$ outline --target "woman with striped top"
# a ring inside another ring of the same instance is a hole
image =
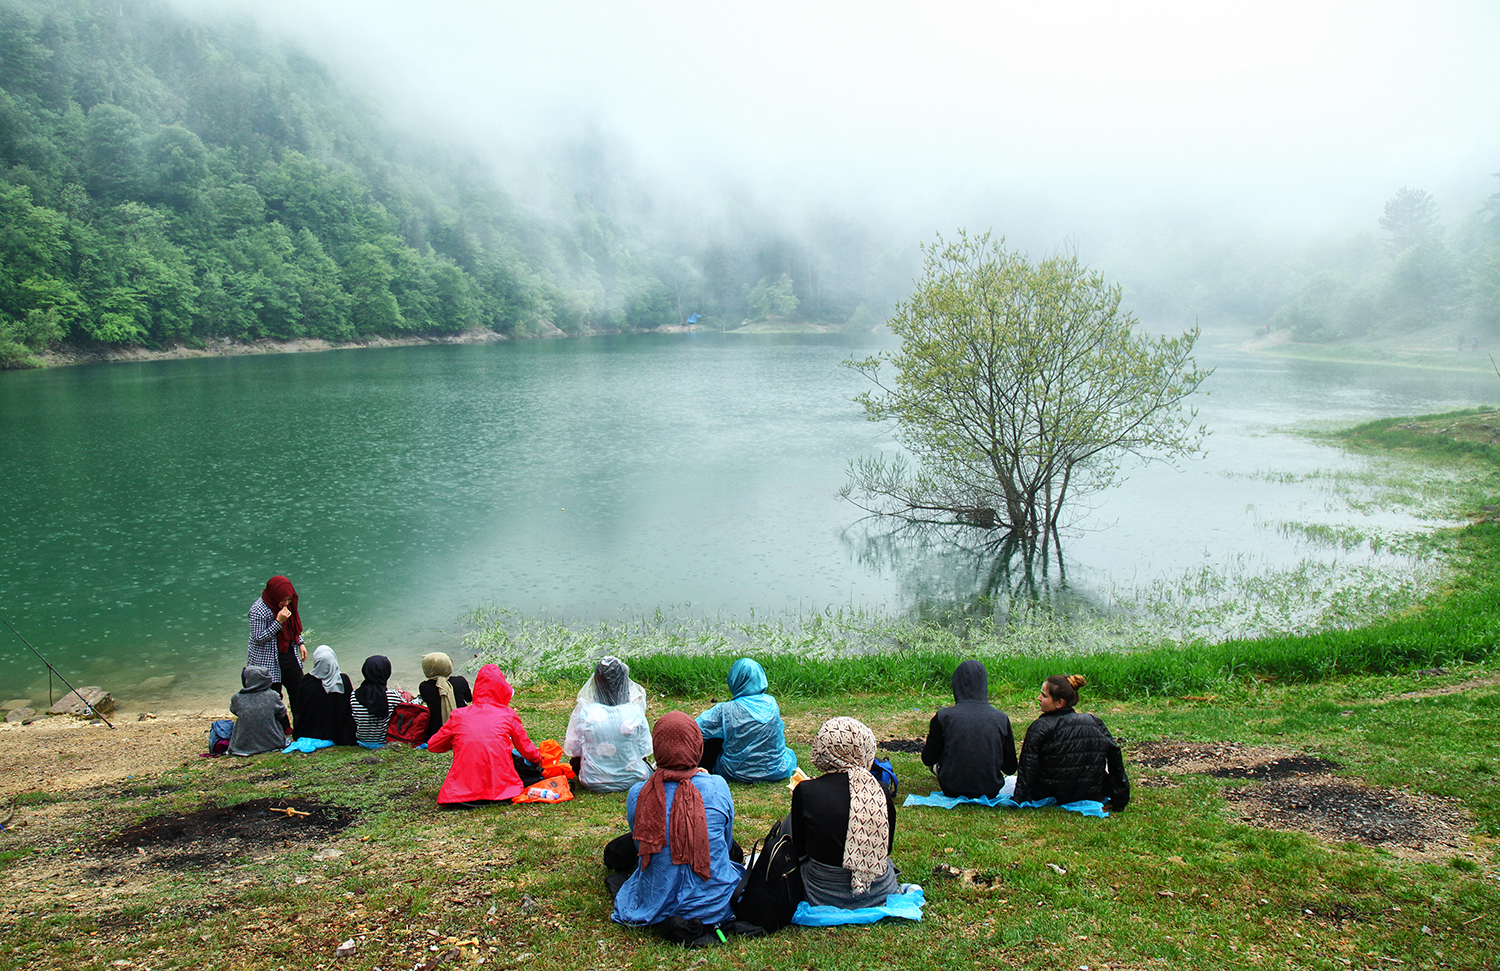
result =
[[[362,667],[363,682],[355,692],[350,704],[356,728],[356,740],[361,747],[380,748],[386,743],[388,725],[392,712],[403,700],[399,692],[388,686],[392,668],[388,657],[377,655],[366,659]]]

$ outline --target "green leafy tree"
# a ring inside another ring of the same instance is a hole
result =
[[[1110,485],[1124,456],[1156,457],[1195,454],[1207,432],[1186,402],[1210,372],[1196,368],[1191,352],[1199,332],[1156,338],[1136,333],[1134,316],[1120,309],[1121,290],[1068,254],[1033,263],[983,233],[925,247],[925,270],[911,296],[899,304],[887,325],[903,340],[899,351],[844,362],[876,385],[856,398],[872,421],[893,421],[898,439],[915,462],[869,458],[854,461],[842,496],[873,513],[918,522],[962,524],[1005,531],[1029,544],[1054,536],[1067,501]]]
[[[786,317],[795,312],[800,302],[794,293],[792,280],[787,274],[783,273],[773,280],[769,275],[761,278],[748,294],[747,302],[753,319],[762,320],[772,316]]]

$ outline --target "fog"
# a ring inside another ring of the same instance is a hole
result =
[[[653,169],[717,174],[857,199],[865,192],[896,195],[882,202],[952,206],[989,195],[1049,202],[1061,211],[1118,210],[1167,198],[1337,219],[1406,183],[1460,194],[1476,172],[1500,167],[1500,7],[1482,0],[1416,3],[1283,0],[1233,5],[1168,2],[790,3],[783,0],[736,6],[682,2],[542,4],[373,0],[183,0],[190,10],[245,13],[363,76],[404,112],[440,119],[480,139],[538,140],[594,123],[620,135]]]
[[[473,145],[522,184],[544,153],[584,138],[610,147],[612,158],[669,203],[711,214],[726,195],[775,207],[792,218],[809,211],[848,213],[915,240],[957,227],[993,228],[1033,251],[1075,244],[1087,259],[1152,240],[1268,234],[1292,240],[1374,227],[1382,203],[1401,186],[1422,186],[1455,218],[1471,212],[1498,187],[1491,176],[1500,166],[1500,7],[1485,0],[1440,0],[1428,3],[1283,0],[1234,5],[1169,2],[788,3],[783,0],[736,6],[680,2],[539,4],[384,0],[177,0],[196,15],[248,17],[362,80],[397,119]]]

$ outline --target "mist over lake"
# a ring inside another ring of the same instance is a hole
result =
[[[389,655],[409,688],[422,652],[446,649],[462,665],[460,616],[484,604],[573,624],[663,614],[704,617],[772,617],[851,607],[891,614],[973,610],[975,560],[941,544],[897,558],[870,557],[859,511],[835,496],[852,456],[893,447],[885,429],[865,421],[850,399],[862,381],[839,361],[870,346],[850,337],[700,334],[617,337],[170,361],[0,374],[0,446],[8,457],[9,497],[0,526],[0,581],[8,592],[6,618],[77,683],[101,683],[125,698],[146,678],[175,675],[174,691],[195,698],[230,690],[245,654],[246,611],[268,576],[282,571],[297,583],[310,644],[331,643],[348,671],[373,652]],[[1358,480],[1368,461],[1298,433],[1296,429],[1474,405],[1496,390],[1493,375],[1276,360],[1208,346],[1203,358],[1219,368],[1197,400],[1211,433],[1206,459],[1136,468],[1122,487],[1096,497],[1064,536],[1067,594],[1080,605],[1118,611],[1130,592],[1205,566],[1251,574],[1290,569],[1307,559],[1410,577],[1420,564],[1395,551],[1314,543],[1279,523],[1319,523],[1390,532],[1426,528],[1405,509],[1356,508],[1327,487],[1342,470]],[[0,679],[23,695],[45,692],[46,673],[18,641],[0,655]]]

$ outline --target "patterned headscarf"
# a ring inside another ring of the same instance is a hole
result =
[[[839,716],[826,721],[820,728],[812,746],[812,758],[815,765],[826,773],[844,772],[849,778],[850,810],[842,866],[851,872],[851,890],[856,894],[864,893],[875,879],[885,873],[888,858],[889,828],[885,793],[869,771],[875,757],[876,743],[872,730],[854,718]]]
[[[646,869],[652,856],[667,846],[667,825],[664,784],[678,782],[671,809],[670,836],[672,863],[688,863],[700,879],[707,880],[710,874],[710,849],[705,806],[700,791],[689,781],[697,772],[703,749],[702,734],[695,720],[684,712],[674,711],[663,715],[653,727],[653,742],[657,768],[638,795],[632,836],[637,841],[641,870]]]

